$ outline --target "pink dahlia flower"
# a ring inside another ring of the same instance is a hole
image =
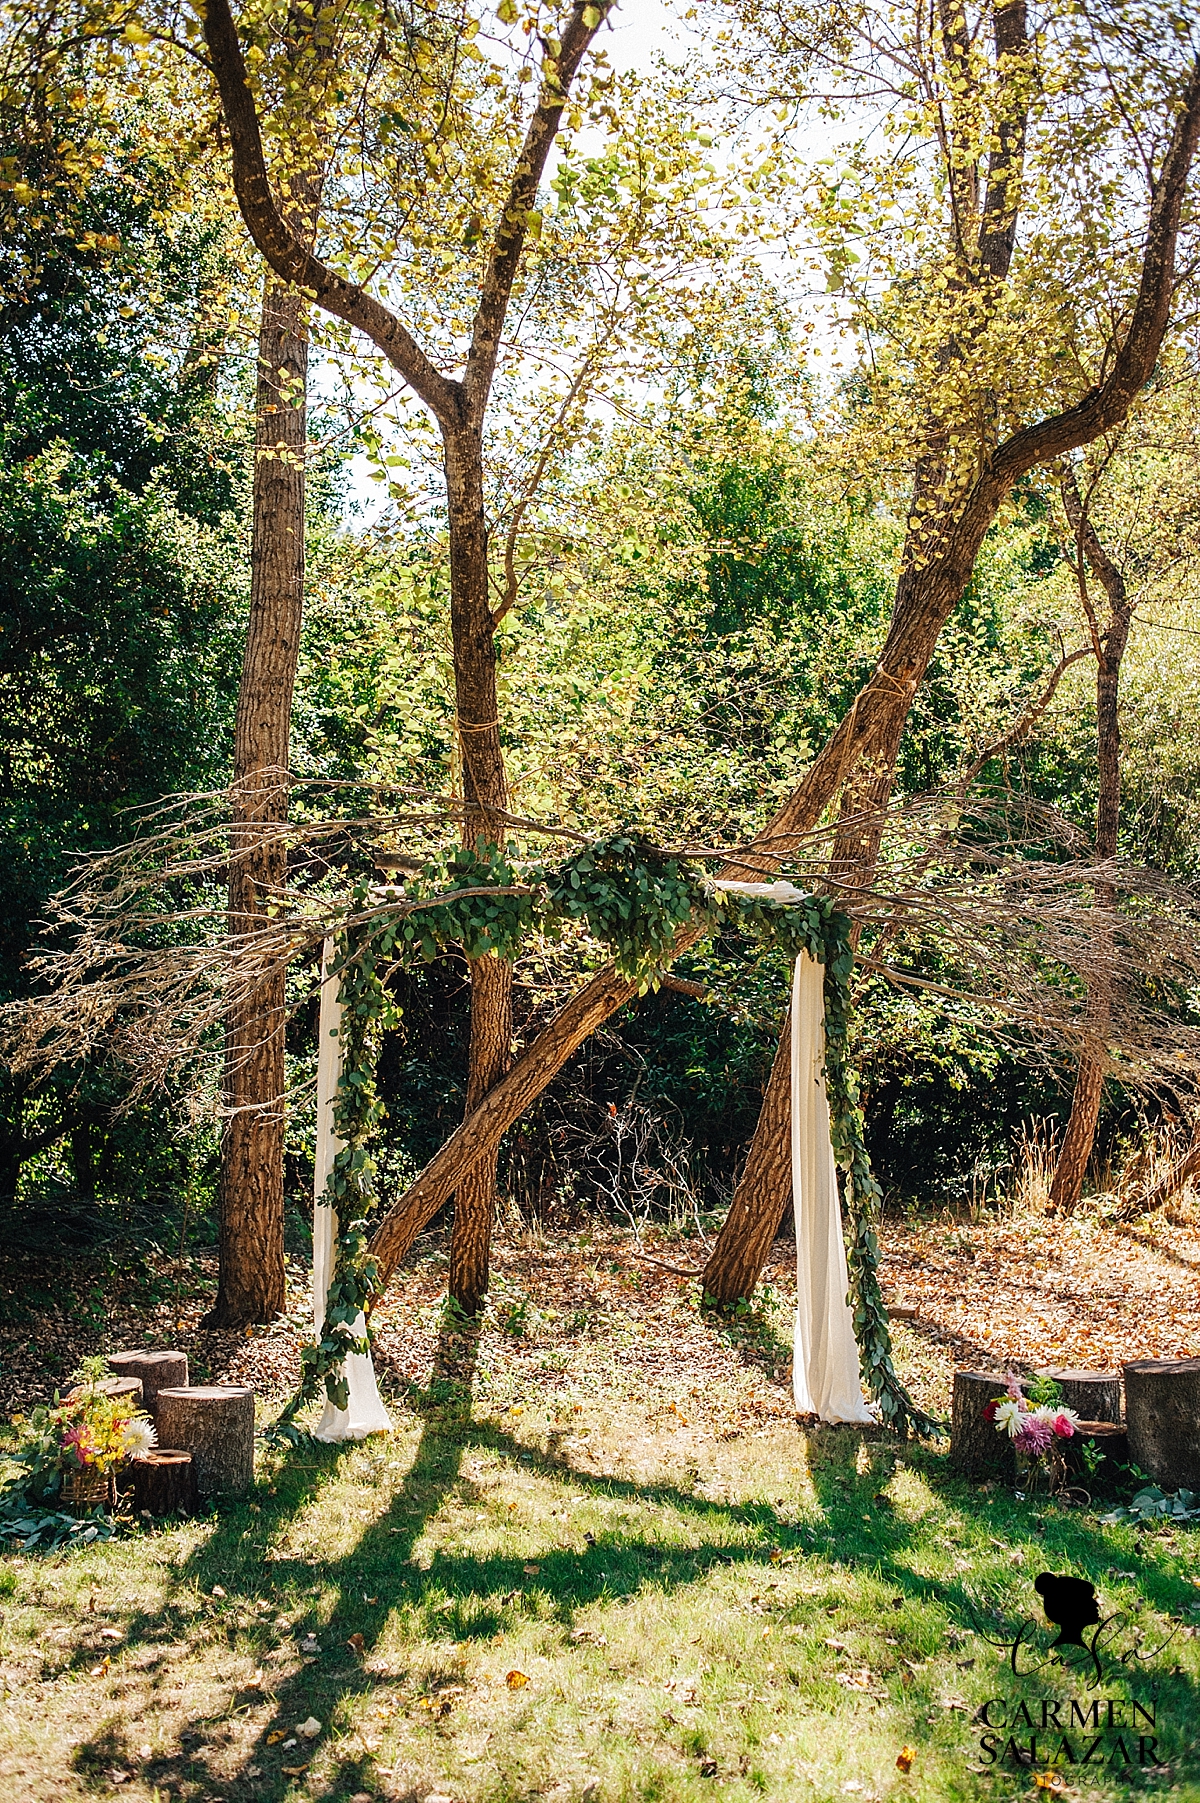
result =
[[[1025,1419],[1013,1440],[1014,1447],[1021,1452],[1033,1455],[1044,1453],[1050,1445],[1053,1431],[1050,1421],[1031,1416]]]

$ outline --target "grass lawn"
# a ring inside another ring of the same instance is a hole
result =
[[[700,1321],[678,1285],[664,1284],[653,1320],[614,1308],[581,1321],[515,1298],[502,1266],[497,1298],[478,1338],[437,1334],[433,1300],[422,1305],[432,1348],[423,1377],[395,1395],[395,1433],[354,1447],[262,1456],[255,1493],[198,1521],[143,1530],[69,1555],[11,1555],[0,1564],[4,1690],[0,1721],[0,1797],[342,1799],[567,1800],[1071,1796],[1200,1798],[1200,1544],[1192,1528],[1140,1532],[1087,1511],[966,1485],[948,1474],[944,1450],[836,1429],[804,1433],[786,1414],[782,1298],[734,1331]],[[1106,1616],[1120,1610],[1099,1689],[1054,1661],[1014,1677],[1005,1647],[1026,1617],[1039,1623],[1025,1658],[1044,1661],[1049,1639],[1031,1581],[1043,1569],[1092,1578]],[[930,1395],[929,1351],[905,1328],[901,1352]],[[992,1698],[991,1719],[1019,1719],[989,1750],[977,1711]],[[1072,1726],[1072,1702],[1088,1721],[1098,1699],[1100,1736]],[[1157,1718],[1125,1729],[1134,1699]]]

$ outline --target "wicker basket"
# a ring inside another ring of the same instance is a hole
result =
[[[84,1467],[65,1476],[62,1488],[62,1501],[70,1507],[76,1509],[112,1506],[116,1502],[114,1473],[103,1472],[90,1467]]]

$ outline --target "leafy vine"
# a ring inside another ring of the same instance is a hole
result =
[[[290,1440],[302,1437],[292,1424],[301,1409],[318,1398],[322,1388],[335,1408],[348,1407],[347,1352],[366,1353],[370,1340],[355,1333],[355,1324],[381,1288],[377,1261],[369,1253],[368,1219],[377,1205],[374,1161],[369,1148],[386,1114],[375,1083],[383,1032],[396,1026],[401,1016],[387,991],[380,968],[389,962],[388,936],[361,930],[338,935],[338,953],[333,968],[339,979],[341,1072],[333,1101],[333,1131],[342,1144],[334,1159],[322,1199],[335,1211],[334,1265],[327,1291],[321,1337],[301,1347],[301,1382],[270,1431]],[[360,912],[368,896],[360,887],[353,898],[353,912]]]
[[[825,1072],[835,1162],[843,1173],[850,1292],[863,1381],[887,1425],[899,1432],[941,1433],[940,1425],[918,1408],[894,1368],[889,1323],[880,1285],[877,1225],[881,1195],[865,1146],[858,1087],[849,1056],[851,922],[827,897],[811,896],[793,906],[705,885],[693,871],[626,832],[585,848],[554,870],[537,869],[523,884],[496,846],[457,850],[443,868],[428,865],[420,881],[409,886],[402,908],[340,934],[338,960],[342,1069],[334,1103],[334,1129],[342,1144],[324,1192],[341,1224],[321,1337],[303,1349],[301,1383],[271,1431],[296,1439],[295,1416],[323,1390],[336,1407],[347,1407],[346,1354],[369,1348],[353,1329],[380,1289],[378,1266],[369,1253],[368,1219],[377,1202],[370,1145],[384,1116],[374,1077],[383,1032],[399,1020],[382,975],[389,964],[428,960],[451,944],[470,956],[512,957],[526,932],[556,932],[564,920],[581,920],[609,948],[622,975],[646,989],[662,967],[679,926],[700,914],[710,931],[726,925],[753,935],[790,961],[805,952],[824,966]],[[362,914],[369,897],[361,886],[352,898],[352,915]]]
[[[791,960],[805,952],[824,966],[825,1076],[834,1160],[843,1174],[844,1210],[847,1224],[849,1292],[863,1383],[887,1425],[899,1433],[941,1435],[941,1425],[918,1407],[894,1368],[889,1322],[878,1275],[880,1256],[877,1227],[882,1192],[870,1166],[856,1076],[849,1057],[850,979],[853,966],[850,919],[827,898],[810,896],[801,904],[782,906],[757,898],[717,892],[723,916],[744,929],[751,929]]]

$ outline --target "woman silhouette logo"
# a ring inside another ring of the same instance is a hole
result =
[[[1076,1668],[1080,1662],[1068,1656],[1068,1649],[1078,1648],[1086,1655],[1091,1668],[1090,1684],[1101,1683],[1103,1675],[1100,1653],[1101,1638],[1106,1636],[1105,1653],[1123,1665],[1143,1666],[1158,1656],[1179,1631],[1177,1624],[1162,1644],[1146,1651],[1142,1644],[1142,1636],[1124,1610],[1102,1618],[1094,1584],[1086,1579],[1043,1572],[1033,1580],[1048,1624],[1058,1629],[1057,1637],[1044,1650],[1047,1657],[1038,1658],[1038,1625],[1031,1617],[1023,1620],[1012,1642],[993,1639],[980,1621],[973,1606],[967,1605],[975,1631],[990,1644],[1006,1651],[1013,1674],[1026,1675],[1043,1667],[1051,1656]],[[1114,1643],[1124,1627],[1133,1629],[1133,1638],[1123,1651]],[[1090,1639],[1084,1639],[1084,1631],[1091,1629]],[[1026,1663],[1032,1654],[1037,1663]]]
[[[1083,1628],[1099,1625],[1101,1619],[1094,1585],[1088,1580],[1043,1572],[1034,1581],[1034,1587],[1042,1599],[1044,1613],[1048,1621],[1061,1630],[1051,1648],[1073,1646],[1086,1647],[1083,1637]]]

